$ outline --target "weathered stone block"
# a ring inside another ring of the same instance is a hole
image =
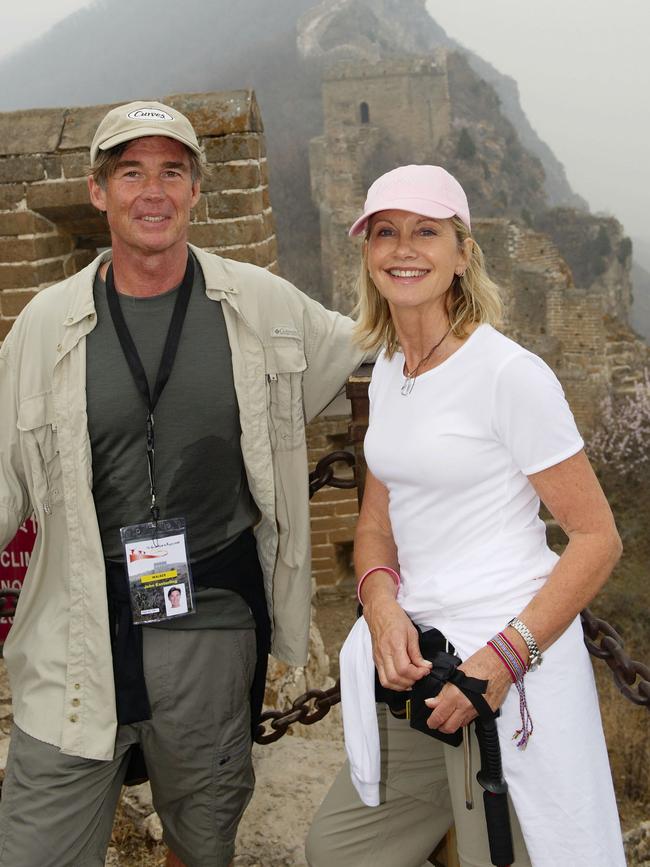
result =
[[[48,284],[64,278],[64,272],[63,263],[61,259],[56,259],[48,262],[24,264],[0,264],[0,290],[30,288],[35,288],[46,283]]]
[[[67,277],[77,273],[93,261],[97,254],[97,250],[78,250],[64,260],[64,276]]]
[[[230,91],[187,94],[174,94],[163,98],[162,102],[178,109],[186,115],[192,124],[198,136],[252,132],[263,132],[263,126],[258,104],[254,92],[249,90]]]
[[[61,221],[60,226],[68,233],[79,238],[79,246],[85,247],[110,246],[110,236],[106,218],[96,210],[82,211],[81,209],[73,215],[68,213]]]
[[[66,254],[72,251],[74,245],[71,237],[64,235],[54,235],[37,236],[30,238],[20,238],[14,237],[0,238],[0,261],[17,263],[25,260],[31,261],[50,258]]]
[[[220,221],[216,223],[209,223],[190,226],[190,241],[200,246],[217,244],[221,246],[228,246],[254,244],[264,240],[266,236],[263,219],[254,217]]]
[[[222,243],[216,224],[212,223],[202,223],[198,224],[191,224],[189,228],[188,239],[190,243],[202,248],[212,248]]]
[[[260,163],[260,184],[263,186],[268,186],[269,181],[268,168],[268,163],[266,159],[262,159]]]
[[[0,343],[4,340],[8,334],[15,320],[13,319],[8,319],[0,318]]]
[[[45,171],[42,158],[30,154],[29,156],[7,156],[0,159],[0,183],[15,183],[23,181],[34,181],[41,180],[45,175]]]
[[[89,155],[87,151],[84,152],[65,154],[61,157],[63,173],[66,178],[86,178],[89,173]]]
[[[258,134],[236,134],[204,139],[203,146],[208,163],[215,163],[249,159],[259,160],[262,155],[261,150],[262,137]]]
[[[206,194],[203,199],[207,204],[208,213],[211,219],[227,218],[257,214],[263,211],[263,194],[261,190],[256,189],[245,191],[226,191]]]
[[[101,105],[77,108],[67,110],[63,127],[59,150],[84,149],[89,149],[96,130],[101,120],[114,104]]]
[[[206,222],[208,219],[208,207],[206,197],[202,196],[196,206],[192,209],[191,216],[192,221],[196,223]]]
[[[263,215],[264,227],[265,235],[268,237],[275,234],[275,222],[273,213],[270,209],[265,211]]]
[[[15,184],[6,184],[0,185],[0,210],[9,210],[16,206],[25,196],[25,184],[21,183]]]
[[[212,167],[211,177],[206,180],[203,186],[205,192],[228,190],[242,190],[260,187],[260,171],[259,164],[255,162],[248,163],[242,162],[240,163],[233,163],[217,164]]]
[[[50,155],[42,157],[46,176],[50,180],[56,180],[62,177],[62,168],[61,157],[57,155]]]
[[[0,264],[0,290],[20,288],[33,288],[39,285],[37,266],[33,264]]]
[[[35,184],[27,189],[27,204],[30,209],[58,223],[73,219],[77,220],[95,216],[98,212],[90,203],[86,180],[82,179],[70,180]]]
[[[0,114],[0,154],[5,155],[29,154],[50,152],[56,149],[61,133],[64,117],[64,109],[34,109],[4,113]]]
[[[28,288],[27,290],[8,290],[0,293],[0,309],[3,317],[15,317],[20,313],[37,292]]]
[[[26,234],[49,233],[54,230],[53,224],[37,214],[29,211],[18,211],[10,213],[0,213],[0,236],[10,236]]]
[[[64,264],[63,259],[53,259],[53,260],[41,263],[37,268],[37,272],[39,279],[39,285],[48,284],[61,280],[65,277]]]
[[[244,246],[232,247],[224,249],[220,247],[213,248],[215,252],[224,257],[238,261],[243,261],[263,267],[266,267],[277,259],[277,249],[274,237],[265,242],[251,246]]]

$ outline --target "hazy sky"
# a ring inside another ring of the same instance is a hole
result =
[[[650,53],[647,46],[650,29],[650,2],[642,0],[547,0],[543,3],[500,0],[427,0],[430,12],[449,34],[519,82],[522,105],[534,127],[565,165],[571,186],[588,200],[593,210],[612,213],[622,220],[629,234],[650,240],[650,221],[645,213],[650,187],[650,163],[648,156],[650,113],[647,100],[650,89]],[[26,0],[3,5],[0,57],[39,35],[75,9],[90,4],[85,0]]]
[[[650,196],[650,162],[648,157],[650,69],[648,38],[650,30],[650,4],[645,0],[551,0],[539,4],[518,0],[426,0],[430,12],[448,34],[518,81],[522,105],[533,127],[565,166],[572,189],[585,197],[594,211],[606,211],[620,218],[629,234],[650,240],[650,219],[645,212]]]

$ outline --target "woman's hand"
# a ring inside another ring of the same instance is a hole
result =
[[[381,684],[388,688],[401,691],[409,689],[415,682],[428,674],[431,668],[431,663],[423,658],[419,650],[418,632],[408,617],[395,600],[383,596],[367,603],[364,607],[364,615],[372,637],[373,657]]]
[[[425,703],[433,711],[428,719],[427,724],[430,728],[449,734],[466,725],[478,716],[474,707],[467,697],[454,685],[447,683],[435,698],[427,699]],[[512,683],[509,673],[503,664],[491,649],[485,645],[458,667],[466,676],[488,681],[488,687],[484,697],[493,711],[501,706]]]

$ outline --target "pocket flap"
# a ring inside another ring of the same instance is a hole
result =
[[[20,403],[18,413],[17,426],[21,431],[33,430],[46,425],[52,425],[55,421],[54,404],[52,392],[35,395],[24,399]]]
[[[307,366],[302,343],[294,341],[288,341],[280,345],[276,344],[269,346],[265,346],[266,373],[286,373],[301,372],[305,370]]]

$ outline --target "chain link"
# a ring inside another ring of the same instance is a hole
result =
[[[357,483],[355,478],[339,478],[334,475],[334,464],[339,463],[343,463],[350,467],[355,467],[355,456],[350,452],[339,450],[330,453],[320,460],[319,460],[314,469],[309,475],[309,494],[310,498],[318,491],[327,485],[337,488],[346,489],[351,489],[356,487]]]
[[[20,593],[19,589],[8,588],[0,590],[0,617],[14,617],[16,607]]]
[[[289,708],[283,711],[271,710],[263,712],[255,736],[255,742],[259,744],[271,744],[285,735],[289,727],[296,722],[306,725],[311,725],[317,722],[327,715],[333,706],[340,702],[340,684],[338,680],[335,685],[327,690],[312,689],[295,699]],[[268,730],[264,724],[268,722],[270,726]]]
[[[590,654],[605,661],[612,671],[615,682],[622,695],[636,705],[650,709],[650,667],[630,659],[623,649],[623,641],[614,628],[605,621],[596,617],[588,608],[581,613],[585,644]],[[298,722],[304,725],[311,725],[326,716],[334,705],[340,702],[340,684],[338,680],[334,687],[324,691],[313,689],[296,698],[287,710],[268,710],[262,714],[254,741],[260,744],[270,744],[284,736],[291,725]],[[595,643],[600,636],[600,644]]]
[[[594,615],[589,609],[585,609],[581,614],[585,644],[590,654],[605,661],[611,670],[617,687],[626,699],[637,705],[650,709],[650,668],[642,663],[631,659],[625,652],[623,640],[610,624]],[[600,637],[600,643],[596,643]]]

